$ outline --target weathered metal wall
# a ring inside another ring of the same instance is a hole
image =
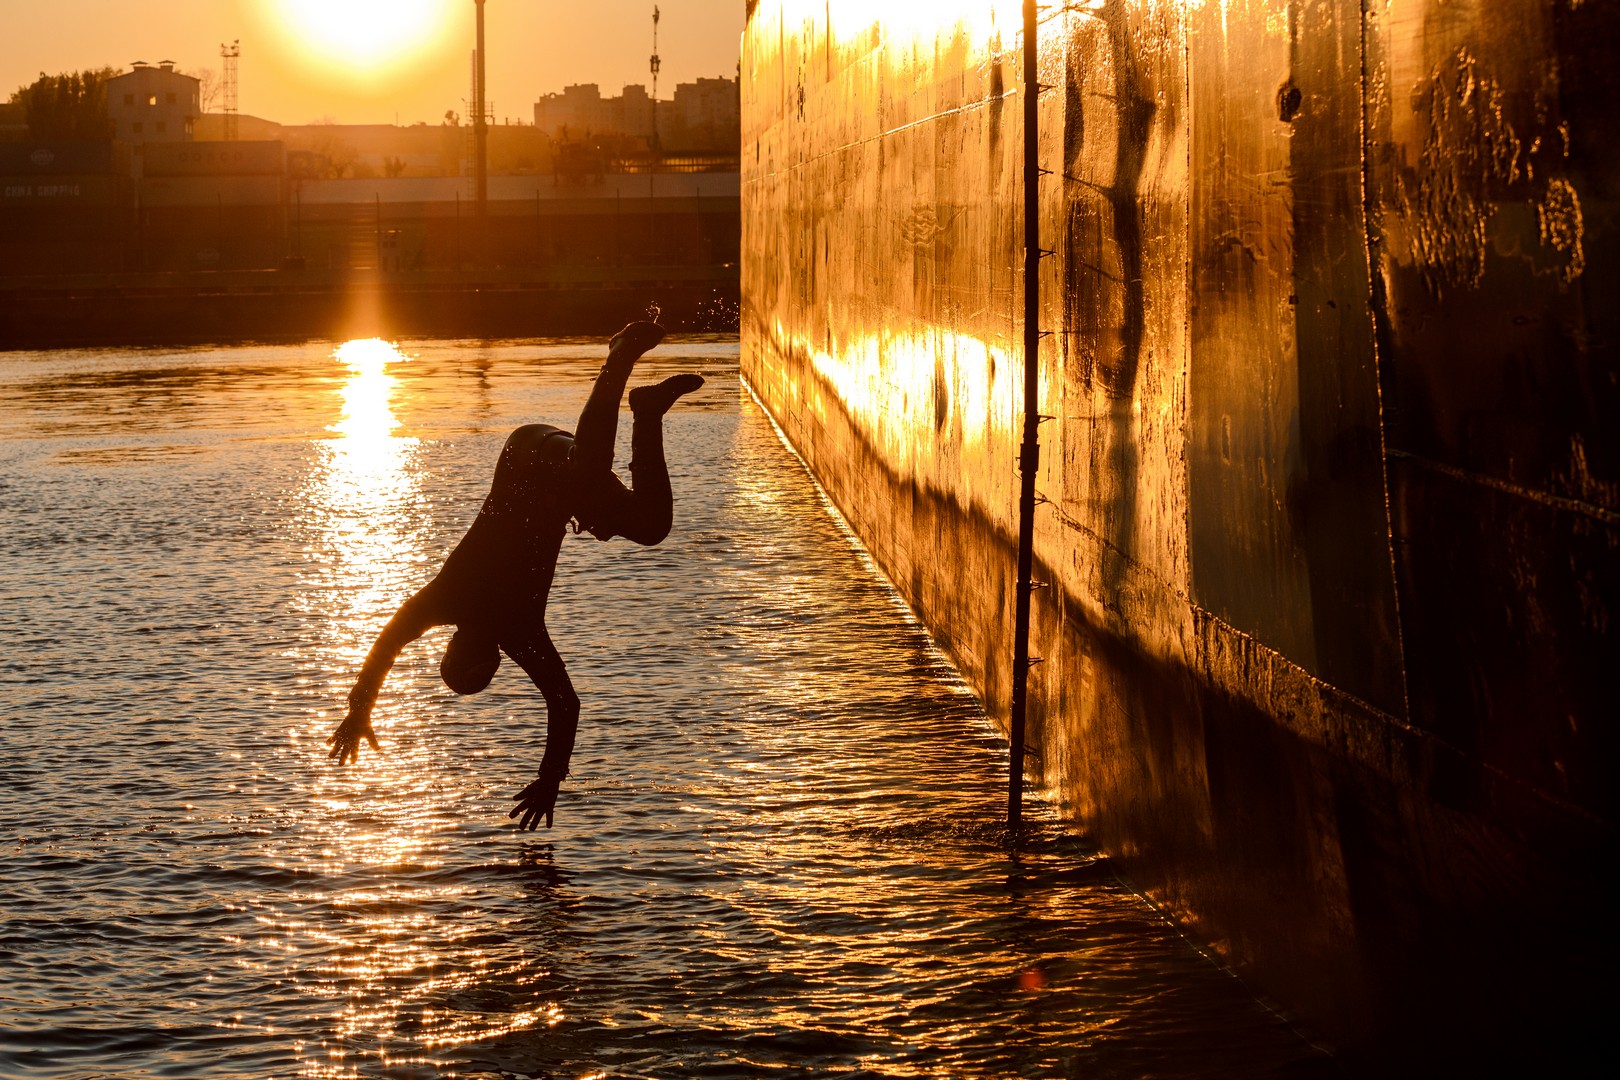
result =
[[[1595,1046],[1615,937],[1606,865],[1614,851],[1615,618],[1620,617],[1620,387],[1615,224],[1618,6],[1590,0],[1209,0],[1087,0],[1043,17],[1041,118],[1043,274],[1042,441],[1035,597],[1031,699],[1035,771],[1154,897],[1330,1038],[1387,1074],[1526,1050],[1554,1056]],[[998,716],[1009,697],[1021,335],[1019,5],[785,0],[752,4],[744,41],[743,329],[745,374],[872,552]]]

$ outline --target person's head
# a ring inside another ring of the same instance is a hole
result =
[[[449,641],[440,665],[441,678],[447,687],[457,694],[465,695],[476,694],[487,687],[500,664],[501,659],[498,644],[492,636],[471,628],[459,628]]]

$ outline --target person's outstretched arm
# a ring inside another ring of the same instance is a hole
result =
[[[435,618],[425,589],[407,600],[387,623],[370,650],[355,684],[348,696],[348,714],[327,741],[331,748],[329,756],[341,765],[357,760],[362,739],[374,750],[381,749],[369,720],[376,698],[399,652],[433,626],[442,624],[443,620]]]
[[[577,731],[580,703],[562,661],[543,625],[521,641],[502,640],[503,651],[522,667],[543,695],[547,710],[547,730],[546,743],[538,777],[515,796],[516,804],[508,817],[520,817],[519,830],[534,830],[542,819],[550,829],[560,784],[567,774]]]

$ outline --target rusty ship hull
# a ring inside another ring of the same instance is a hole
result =
[[[1616,633],[1620,585],[1620,390],[1616,221],[1617,9],[1590,2],[1447,0],[1170,2],[1095,0],[1043,9],[1039,40],[1042,275],[1041,434],[1032,623],[1030,773],[1157,903],[1344,1054],[1386,1074],[1505,1054],[1585,1054],[1596,1044],[1612,960]],[[759,2],[743,32],[743,375],[901,593],[999,720],[1010,702],[1023,357],[1020,6]]]

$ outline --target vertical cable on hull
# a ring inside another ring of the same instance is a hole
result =
[[[1024,402],[1023,435],[1019,454],[1020,488],[1012,695],[1009,726],[1008,828],[1015,831],[1021,822],[1028,674],[1030,666],[1029,639],[1032,584],[1035,481],[1039,458],[1038,426],[1039,298],[1039,266],[1042,253],[1039,242],[1038,43],[1036,0],[1023,0],[1023,105],[1024,319]]]

